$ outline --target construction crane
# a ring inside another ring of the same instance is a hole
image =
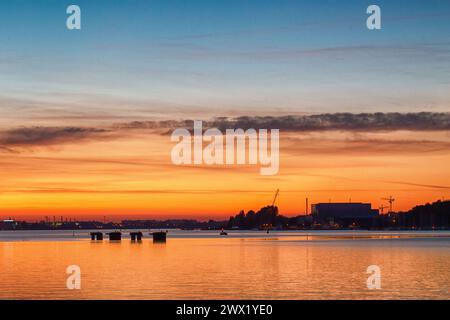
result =
[[[393,211],[393,202],[396,200],[391,196],[388,197],[390,198],[382,198],[382,200],[387,200],[389,203],[389,213],[392,213]]]
[[[272,203],[272,208],[274,206],[277,198],[279,194],[279,189],[277,189]]]
[[[388,206],[381,205],[379,208],[379,209],[382,215],[384,213],[384,209],[388,208]]]

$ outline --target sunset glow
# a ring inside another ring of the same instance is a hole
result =
[[[0,160],[3,171],[1,183],[3,216],[25,217],[29,219],[41,219],[46,216],[86,218],[106,216],[111,219],[119,217],[169,217],[226,218],[242,209],[258,208],[270,203],[275,189],[279,188],[281,193],[278,204],[281,212],[287,215],[301,214],[305,212],[305,198],[309,198],[310,202],[351,201],[373,202],[374,207],[382,203],[381,198],[394,194],[398,200],[395,205],[397,210],[406,210],[419,203],[448,197],[450,173],[447,168],[450,158],[449,138],[447,132],[410,132],[352,133],[346,132],[286,133],[281,136],[281,167],[278,176],[260,176],[256,166],[175,166],[170,161],[170,151],[174,144],[167,135],[163,135],[147,130],[121,132],[120,136],[102,137],[97,140],[68,141],[47,146],[19,147],[20,151],[1,153]]]
[[[258,4],[258,11],[252,5],[239,3],[240,10],[235,11],[233,5],[199,3],[190,5],[140,1],[112,6],[106,1],[77,1],[86,13],[81,30],[65,29],[65,4],[33,6],[18,4],[1,7],[0,82],[0,218],[40,220],[46,216],[83,219],[93,218],[180,217],[225,219],[241,210],[257,209],[271,203],[276,189],[281,190],[277,203],[281,214],[289,216],[306,213],[305,202],[354,201],[371,202],[374,209],[386,203],[382,198],[394,196],[396,210],[408,210],[415,205],[450,198],[449,83],[448,3],[436,2],[430,7],[415,1],[409,4],[407,13],[399,2],[384,2],[383,29],[367,30],[365,7],[354,1],[338,9],[328,2],[317,6],[288,1],[279,6],[273,3]],[[280,129],[280,170],[276,176],[260,176],[258,165],[199,166],[177,166],[172,163],[170,133],[187,121],[197,120],[238,119],[243,116],[251,122],[258,117],[273,117],[272,129]],[[412,23],[405,23],[404,15],[414,17]],[[283,116],[304,117],[293,121]]]

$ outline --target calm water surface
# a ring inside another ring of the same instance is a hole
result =
[[[217,232],[191,231],[170,231],[166,244],[154,244],[148,238],[139,243],[131,243],[127,235],[119,242],[100,241],[89,241],[87,231],[60,231],[12,232],[0,231],[0,299],[348,299],[450,299],[450,232],[325,232],[321,231],[305,232],[230,232],[228,237],[220,237]],[[78,265],[81,269],[81,290],[67,290],[66,285],[66,268],[70,265]],[[369,265],[378,265],[381,269],[381,290],[368,290],[366,284],[367,277],[366,270]]]

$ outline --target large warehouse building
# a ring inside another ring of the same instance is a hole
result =
[[[379,214],[378,210],[372,209],[370,203],[320,203],[311,205],[311,211],[313,216],[315,220],[325,220],[330,218],[339,219],[359,219],[372,218],[378,216]]]

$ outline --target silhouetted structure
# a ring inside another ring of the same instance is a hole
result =
[[[143,233],[141,232],[132,232],[130,233],[131,241],[141,241],[142,239]]]
[[[120,232],[110,232],[109,234],[108,232],[109,238],[109,240],[116,241],[120,241],[121,239],[122,233]]]
[[[166,240],[167,232],[154,232],[150,234],[153,236],[153,242],[166,242]]]
[[[374,220],[379,214],[378,210],[372,209],[370,203],[320,203],[311,205],[311,210],[314,223],[317,226],[327,225],[333,228],[338,228],[342,227],[347,228],[355,228],[359,227],[368,228],[374,227]]]
[[[312,204],[311,209],[312,214],[315,219],[319,220],[323,220],[329,218],[370,218],[374,217],[378,215],[378,210],[371,208],[371,203],[320,203],[316,204]]]
[[[91,239],[92,240],[103,240],[103,233],[101,232],[92,232],[90,233]]]
[[[0,230],[15,230],[18,226],[18,222],[12,219],[6,219],[1,221],[0,222]]]
[[[398,229],[413,230],[420,229],[424,230],[443,229],[450,229],[450,201],[446,200],[417,206],[407,212],[401,212],[378,215],[378,210],[371,209],[369,204],[347,203],[338,208],[333,203],[316,204],[316,214],[287,217],[280,215],[276,206],[267,206],[256,212],[251,210],[246,213],[242,211],[235,216],[230,217],[228,221],[218,221],[210,220],[205,222],[187,219],[159,220],[125,220],[120,223],[91,221],[65,221],[55,223],[48,218],[38,222],[17,221],[13,219],[0,220],[0,230],[84,230],[155,229],[165,230],[174,228],[187,229],[220,230],[224,228],[229,229],[293,229],[345,229],[352,228],[384,230],[394,230]],[[102,233],[98,231],[92,233]],[[344,211],[342,208],[349,209]]]
[[[206,221],[199,221],[191,219],[150,220],[124,220],[121,222],[80,221],[73,220],[53,223],[54,222],[46,217],[45,219],[38,222],[32,222],[9,220],[0,220],[0,230],[108,230],[131,229],[141,230],[144,229],[178,229],[189,230],[193,229],[214,230],[220,230],[226,226],[226,221],[216,221],[212,220]]]

